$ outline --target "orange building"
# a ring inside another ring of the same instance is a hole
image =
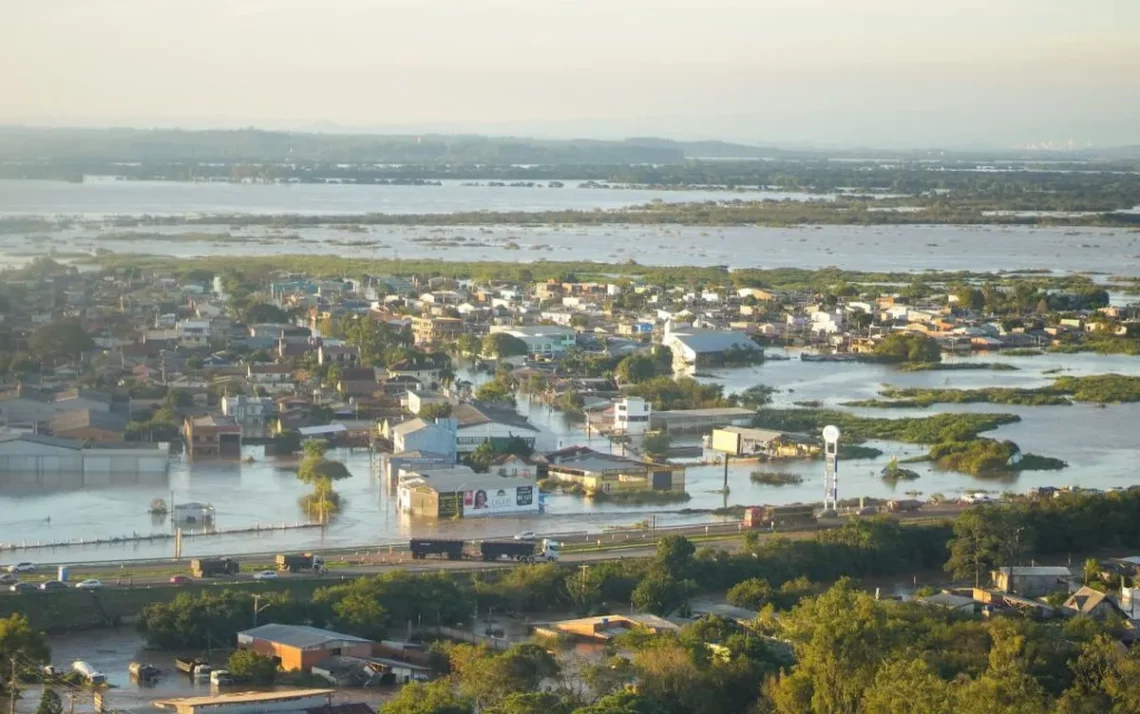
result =
[[[237,636],[238,649],[248,649],[277,660],[280,668],[286,671],[308,670],[315,664],[334,656],[371,657],[373,641],[316,627],[274,624],[267,624],[252,629],[239,632]]]

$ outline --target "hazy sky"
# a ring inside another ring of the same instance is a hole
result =
[[[899,146],[1017,145],[1070,139],[1099,145],[1140,143],[1140,0],[0,0],[0,123],[144,126],[310,128],[326,122],[344,128],[406,132],[461,131],[559,136],[722,138],[761,143]]]

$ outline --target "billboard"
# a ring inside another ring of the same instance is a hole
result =
[[[535,500],[534,486],[524,486],[497,488],[492,487],[470,490],[463,492],[463,501],[462,512],[465,517],[471,517],[507,513],[530,512],[537,512],[538,506]]]

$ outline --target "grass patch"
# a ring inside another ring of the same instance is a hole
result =
[[[595,502],[607,502],[636,505],[645,504],[664,504],[686,502],[692,497],[686,492],[668,491],[628,491],[624,492],[598,492],[590,496]]]
[[[880,449],[859,444],[848,444],[840,443],[838,447],[838,455],[840,459],[873,459],[881,456],[885,453]]]
[[[1005,371],[1018,371],[1018,367],[1006,363],[992,362],[955,362],[951,363],[941,362],[913,362],[900,364],[898,370],[907,372],[930,371],[957,371],[982,370]]]
[[[1040,355],[1046,354],[1042,350],[1030,348],[1015,348],[1002,351],[1002,354],[1006,356],[1023,357],[1042,356]]]
[[[755,471],[750,474],[750,478],[753,483],[778,486],[799,484],[803,482],[803,477],[798,474],[786,472],[768,471]]]
[[[940,403],[983,403],[1036,406],[1047,405],[1070,405],[1071,401],[1068,397],[1052,388],[1026,389],[995,387],[976,389],[902,388],[888,387],[881,390],[881,395],[889,400],[905,400],[915,405],[924,407]]]
[[[827,409],[764,409],[753,420],[754,427],[796,432],[819,433],[827,424],[835,424],[843,433],[843,439],[858,442],[867,439],[876,439],[925,444],[967,440],[1003,425],[1019,422],[1021,418],[1015,414],[995,413],[935,414],[930,416],[893,419],[857,416],[843,411]]]
[[[1023,455],[1021,459],[1015,466],[1016,470],[1022,471],[1039,470],[1060,470],[1068,467],[1068,463],[1060,459],[1029,453]]]

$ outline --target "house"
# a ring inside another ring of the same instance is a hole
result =
[[[187,502],[174,504],[172,516],[172,520],[175,525],[196,528],[202,527],[209,528],[215,524],[215,507],[211,504],[196,502]]]
[[[680,631],[680,626],[663,618],[648,614],[632,614],[628,615],[607,615],[558,621],[535,628],[539,634],[564,635],[583,640],[605,642],[634,630],[640,630],[651,634],[674,633]]]
[[[538,429],[512,409],[499,407],[480,402],[459,403],[452,408],[451,417],[457,423],[456,436],[456,448],[459,453],[467,453],[473,451],[485,442],[502,443],[513,438],[521,439],[533,450]]]
[[[1061,609],[1067,614],[1084,616],[1100,620],[1109,617],[1128,618],[1129,614],[1111,598],[1107,594],[1086,586],[1082,586],[1066,600]]]
[[[372,396],[379,388],[376,378],[376,370],[372,367],[347,367],[341,370],[341,375],[336,387],[341,394],[349,396]]]
[[[674,331],[671,322],[666,322],[662,344],[672,350],[674,371],[684,371],[702,366],[747,361],[763,360],[763,350],[744,333],[732,331],[685,329],[681,331]]]
[[[347,712],[339,712],[343,705],[332,705],[333,689],[292,689],[283,691],[259,692],[241,692],[160,700],[152,702],[155,707],[176,714],[277,714],[283,712],[292,712],[310,714],[364,714],[355,708]]]
[[[412,414],[418,414],[427,406],[431,405],[448,404],[449,401],[447,397],[436,392],[411,390],[406,393],[407,405],[407,410]]]
[[[323,365],[329,364],[350,365],[355,365],[359,363],[360,356],[358,347],[342,344],[334,344],[327,340],[322,342],[317,349],[318,364]],[[287,343],[281,342],[281,349],[287,348]]]
[[[782,458],[811,457],[821,452],[820,439],[808,434],[731,426],[713,429],[709,448],[737,457],[762,456],[770,458]]]
[[[439,382],[440,378],[441,368],[437,363],[430,359],[418,360],[404,359],[388,367],[388,381],[400,377],[409,377],[423,385],[433,385]]]
[[[550,357],[562,355],[576,344],[576,332],[572,328],[552,325],[520,326],[509,326],[495,325],[490,328],[491,334],[504,333],[515,337],[525,343],[529,354]]]
[[[175,328],[176,339],[180,347],[188,349],[205,348],[209,346],[212,333],[210,320],[206,319],[198,320],[183,320],[176,323]]]
[[[85,390],[76,390],[55,394],[29,389],[18,383],[16,388],[0,395],[0,423],[10,426],[20,424],[32,424],[36,422],[48,422],[57,415],[70,411],[86,409],[94,411],[111,412],[112,402],[110,396],[102,393]]]
[[[209,414],[185,417],[182,430],[186,444],[187,454],[191,459],[198,457],[225,457],[236,458],[241,456],[242,428],[233,417]]]
[[[714,408],[679,410],[663,410],[653,412],[650,416],[650,428],[663,430],[671,432],[696,431],[727,425],[739,425],[749,424],[756,415],[756,411],[741,407]]]
[[[627,397],[616,401],[613,410],[613,428],[616,433],[629,435],[643,434],[648,430],[652,409],[651,404],[639,397]]]
[[[464,332],[464,322],[461,318],[445,317],[415,317],[412,321],[412,329],[414,344],[418,345],[431,344],[438,344],[455,340]]]
[[[86,441],[121,442],[125,438],[127,418],[116,413],[94,410],[88,408],[64,412],[53,417],[50,422],[51,433],[55,436]]]
[[[515,454],[501,454],[492,460],[490,472],[502,477],[531,479],[537,473],[537,464],[529,458],[522,457]]]
[[[1058,591],[1069,592],[1072,574],[1069,568],[1061,566],[1010,566],[1000,568],[991,573],[994,584],[1000,590],[1031,598],[1039,597]]]
[[[252,387],[264,389],[273,393],[291,391],[293,388],[292,371],[289,365],[268,363],[252,363],[247,366],[247,377]]]
[[[269,424],[272,416],[276,414],[276,403],[269,397],[251,397],[244,395],[231,396],[227,395],[221,398],[220,403],[222,414],[233,419],[242,427],[242,438],[256,439],[267,438],[270,434]]]
[[[386,422],[382,434],[392,441],[394,453],[417,451],[451,456],[451,463],[455,462],[457,423],[454,418],[440,418],[433,421],[420,418],[416,418],[391,426]]]
[[[685,488],[685,466],[643,462],[619,456],[586,450],[573,457],[565,458],[556,463],[549,463],[546,468],[547,478],[580,486],[588,494],[631,491],[670,491],[683,492]]]
[[[973,598],[944,591],[924,597],[918,598],[917,601],[925,605],[942,608],[954,612],[971,614],[975,612],[977,603]]]
[[[298,625],[268,624],[239,632],[237,636],[237,645],[239,649],[251,650],[278,660],[280,668],[286,671],[309,671],[313,665],[334,656],[367,657],[371,655],[372,641],[354,636],[314,627]]]

